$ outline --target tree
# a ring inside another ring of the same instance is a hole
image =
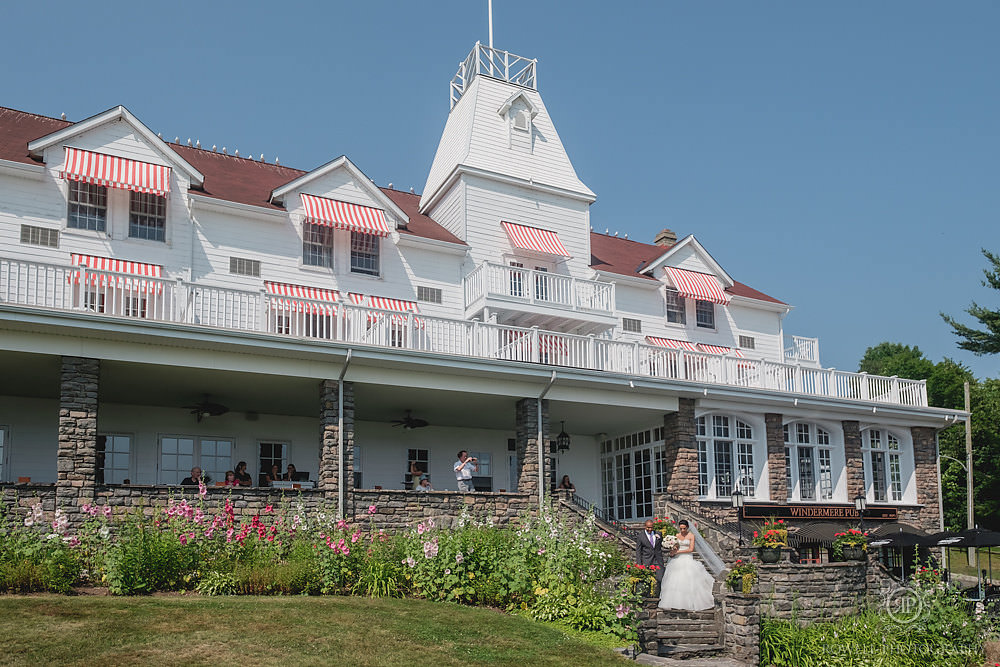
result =
[[[940,314],[960,339],[959,347],[979,355],[1000,353],[1000,310],[992,310],[974,303],[965,311],[983,325],[986,329],[975,329],[960,323],[950,316],[943,313]],[[992,266],[992,270],[984,268],[985,279],[981,285],[1000,291],[1000,257],[982,248],[983,254]]]
[[[867,348],[859,365],[859,371],[881,376],[896,376],[909,379],[924,380],[929,379],[935,368],[935,364],[924,356],[917,346],[912,347],[897,343],[883,342],[875,346]]]

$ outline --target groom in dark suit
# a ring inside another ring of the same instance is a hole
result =
[[[653,530],[654,524],[652,520],[647,520],[643,531],[636,539],[636,554],[635,559],[637,564],[648,566],[654,565],[658,568],[655,572],[657,586],[654,595],[659,597],[659,591],[664,569],[664,562],[662,550],[662,537],[658,531]]]

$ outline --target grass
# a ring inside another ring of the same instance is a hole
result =
[[[194,595],[134,598],[40,595],[36,596],[0,596],[0,665],[56,664],[67,665],[153,664],[162,665],[214,665],[233,663],[244,665],[316,665],[331,664],[367,666],[412,665],[525,665],[578,666],[623,664],[610,651],[569,635],[564,630],[490,610],[417,600],[371,599],[356,597],[203,597]]]
[[[975,564],[969,566],[967,556],[968,548],[948,548],[948,559],[949,567],[953,573],[977,577]],[[993,580],[1000,579],[1000,548],[993,547],[992,552],[993,574]],[[983,547],[979,549],[980,568],[989,571],[990,555],[991,548]],[[937,554],[937,550],[933,548],[932,553]]]

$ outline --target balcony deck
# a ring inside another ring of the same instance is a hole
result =
[[[268,333],[278,336],[321,339],[357,345],[367,345],[446,355],[538,363],[694,383],[747,388],[856,401],[918,407],[927,407],[926,383],[780,362],[746,359],[658,347],[638,342],[629,342],[529,328],[386,311],[347,304],[283,298],[265,293],[222,288],[181,281],[129,276],[89,269],[0,258],[0,303],[90,313],[97,317],[157,320],[232,330]]]

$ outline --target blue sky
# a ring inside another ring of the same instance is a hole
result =
[[[648,241],[663,227],[694,234],[735,278],[796,306],[786,321],[786,333],[820,337],[823,365],[853,370],[866,347],[886,339],[916,345],[935,361],[947,355],[966,363],[980,376],[1000,377],[1000,358],[978,358],[959,350],[938,312],[958,314],[973,300],[998,308],[1000,295],[981,286],[984,246],[1000,252],[997,213],[1000,209],[1000,86],[998,82],[1000,3],[978,0],[955,3],[907,1],[802,3],[494,0],[495,46],[539,60],[539,88],[580,176],[599,196],[592,210],[592,225]],[[17,2],[4,9],[5,65],[0,72],[0,105],[77,120],[122,103],[163,137],[187,137],[307,170],[345,153],[379,184],[421,190],[448,111],[448,82],[477,39],[487,41],[486,0],[242,3],[178,0],[172,3],[100,2]]]

